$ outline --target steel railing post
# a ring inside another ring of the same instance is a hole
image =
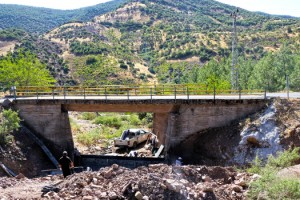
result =
[[[187,98],[189,101],[189,88],[187,86]]]
[[[264,94],[264,99],[268,98],[267,97],[267,89],[265,87]]]
[[[54,88],[52,88],[52,93],[53,99],[54,101]]]
[[[174,86],[174,93],[175,103],[176,101],[176,86]]]
[[[129,89],[127,89],[127,98],[129,101]]]
[[[214,102],[215,104],[216,96],[216,87],[214,85]]]
[[[66,99],[66,88],[64,86],[64,92],[63,90],[64,95],[64,99]]]
[[[13,86],[14,90],[13,88],[14,96],[15,101],[16,99],[16,86]]]
[[[86,94],[85,87],[83,88],[84,96],[84,101],[86,98]]]
[[[150,95],[152,101],[152,87],[150,87]]]
[[[105,86],[105,100],[107,100],[107,88]]]
[[[239,88],[239,100],[241,100],[241,88]]]

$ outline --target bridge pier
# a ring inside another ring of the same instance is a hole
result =
[[[200,132],[207,129],[214,128],[222,127],[227,125],[234,121],[241,119],[251,114],[258,112],[266,106],[266,102],[261,101],[261,102],[244,101],[237,103],[220,102],[220,104],[208,104],[190,105],[184,104],[177,108],[172,112],[168,113],[167,122],[165,126],[165,132],[164,137],[160,136],[162,138],[165,145],[166,156],[172,163],[172,151],[177,148],[177,146],[191,136]]]
[[[49,149],[57,160],[61,156],[63,151],[67,150],[71,158],[73,156],[74,146],[71,130],[69,119],[67,110],[62,109],[62,104],[40,104],[14,104],[14,109],[19,111],[19,115],[26,125],[30,129],[35,133],[38,138],[40,138]]]

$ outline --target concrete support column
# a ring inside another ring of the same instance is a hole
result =
[[[57,159],[62,155],[62,151],[67,150],[70,157],[73,157],[74,145],[71,130],[68,114],[68,112],[62,109],[62,105],[60,104],[47,105],[31,104],[15,104],[14,107],[15,110],[19,110],[19,114],[21,118],[25,123],[34,133],[38,138],[42,140],[56,158]]]

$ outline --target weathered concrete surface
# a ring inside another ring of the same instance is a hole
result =
[[[64,149],[73,152],[73,142],[68,115],[67,111],[92,112],[149,112],[154,113],[154,119],[153,130],[158,136],[160,144],[165,144],[166,150],[170,147],[176,145],[189,136],[207,128],[221,127],[235,120],[256,112],[264,107],[268,100],[259,99],[243,100],[206,100],[202,99],[194,100],[155,100],[71,100],[17,100],[13,101],[14,108],[20,110],[20,116],[25,120],[26,124],[36,132],[40,138],[42,137],[47,146],[54,152],[54,155],[59,156]]]
[[[222,127],[236,120],[243,118],[260,110],[266,106],[266,102],[251,102],[244,101],[239,103],[227,102],[214,105],[181,105],[177,112],[170,113],[169,117],[167,130],[165,136],[165,143],[166,149],[174,148],[187,138],[192,135],[196,134],[203,130],[210,128]]]
[[[71,130],[68,114],[69,113],[63,110],[61,104],[55,105],[50,105],[28,104],[20,104],[16,103],[18,104],[14,104],[14,109],[18,110],[21,118],[25,123],[44,143],[47,146],[57,159],[62,155],[63,150],[67,150],[71,156],[74,149],[74,145]]]
[[[112,166],[113,164],[117,164],[121,166],[133,169],[138,167],[141,166],[146,166],[150,164],[155,164],[162,163],[166,162],[164,158],[151,158],[133,157],[113,156],[109,156],[89,155],[81,155],[83,166],[85,169],[89,167],[94,171],[98,171],[100,168]]]

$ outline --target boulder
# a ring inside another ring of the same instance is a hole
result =
[[[294,166],[290,166],[292,167],[285,168],[279,171],[277,175],[282,178],[293,178],[300,179],[300,165],[296,165]]]

